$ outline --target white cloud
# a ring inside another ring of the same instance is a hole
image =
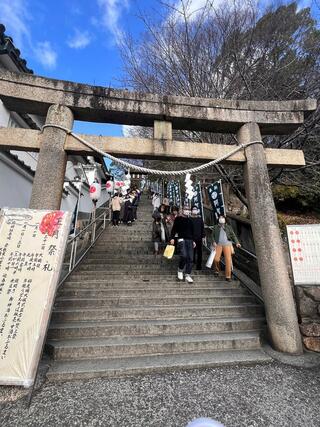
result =
[[[207,7],[207,8],[211,7],[215,8],[228,1],[229,0],[213,0],[209,2],[206,0],[178,0],[175,4],[175,8],[176,10],[174,14],[176,18],[182,17],[182,15],[185,11],[189,18],[193,19]]]
[[[82,49],[88,46],[91,42],[91,37],[88,31],[86,31],[82,32],[77,29],[75,29],[74,35],[70,38],[68,39],[67,43],[70,48],[78,49]]]
[[[12,37],[15,45],[21,52],[23,57],[25,57],[26,53],[33,57],[46,68],[53,68],[56,66],[57,58],[57,54],[52,47],[49,41],[35,42],[32,38],[32,33],[29,26],[31,19],[28,11],[29,9],[29,5],[27,0],[2,0],[0,10],[0,22],[4,24],[6,28],[6,33]]]
[[[122,133],[123,137],[132,137],[134,132],[135,126],[127,125],[122,125]]]
[[[102,13],[102,24],[107,31],[111,32],[116,42],[122,36],[122,32],[120,24],[121,17],[124,11],[126,11],[129,7],[129,0],[97,0],[98,4],[101,9]]]
[[[172,15],[175,19],[182,19],[185,12],[190,20],[193,20],[206,9],[208,11],[214,11],[226,5],[234,6],[237,5],[237,6],[241,5],[246,6],[246,2],[239,0],[176,0],[173,4],[175,9]],[[255,2],[259,0],[251,0]]]
[[[31,35],[30,34],[30,30],[28,26],[28,21],[31,19],[28,13],[28,6],[24,0],[2,0],[0,10],[0,22],[5,25],[7,34],[10,34],[12,37],[16,46],[21,50],[25,47],[25,40],[30,44]]]
[[[34,51],[37,59],[45,68],[51,68],[49,69],[55,68],[57,60],[57,54],[52,47],[50,42],[49,41],[45,41],[43,42],[38,42]]]

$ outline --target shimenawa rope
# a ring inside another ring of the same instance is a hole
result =
[[[183,170],[173,171],[160,170],[147,168],[133,164],[123,160],[117,158],[112,155],[105,152],[96,147],[73,132],[69,129],[60,125],[48,123],[42,126],[42,130],[49,127],[56,128],[64,131],[68,134],[72,136],[84,145],[103,156],[108,158],[117,164],[127,169],[144,174],[148,174],[164,176],[179,176],[188,174],[193,174],[208,168],[230,157],[239,151],[249,146],[256,144],[263,144],[262,140],[253,141],[244,144],[240,144],[228,153],[220,157],[205,164],[192,168]]]

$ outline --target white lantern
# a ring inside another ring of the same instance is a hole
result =
[[[120,189],[124,186],[124,182],[122,181],[117,181],[119,180],[115,181],[115,187],[116,189]]]
[[[114,182],[112,181],[107,181],[106,184],[106,190],[110,193],[112,193],[114,189]]]
[[[99,200],[99,199],[101,195],[101,184],[98,182],[93,182],[90,187],[90,189],[89,191],[91,200],[95,201]]]

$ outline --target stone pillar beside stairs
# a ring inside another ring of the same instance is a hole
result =
[[[50,127],[44,129],[42,133],[42,139],[35,176],[33,183],[31,199],[29,204],[30,209],[43,209],[56,210],[60,209],[67,159],[67,154],[64,149],[64,145],[67,134],[64,130]],[[69,108],[62,105],[53,105],[49,107],[46,119],[46,124],[51,123],[59,125],[71,129],[73,125],[73,113]]]
[[[266,316],[270,338],[275,349],[282,352],[293,354],[301,354],[303,351],[296,310],[285,258],[282,246],[282,242],[268,172],[264,149],[261,144],[254,144],[245,149],[246,161],[244,168],[244,177],[246,194],[249,204],[249,209],[253,235],[258,263],[261,287],[265,305]],[[237,136],[240,143],[245,143],[262,140],[259,127],[256,123],[246,123],[239,130]]]

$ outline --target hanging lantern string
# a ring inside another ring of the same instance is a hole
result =
[[[127,169],[130,168],[130,169],[143,174],[147,174],[163,176],[180,176],[188,174],[194,174],[201,171],[206,169],[227,159],[238,152],[252,145],[257,144],[264,144],[261,140],[252,141],[247,143],[238,145],[228,153],[216,159],[209,162],[193,168],[181,170],[173,171],[152,169],[139,166],[120,159],[114,156],[103,151],[76,134],[71,130],[67,128],[60,125],[48,123],[42,126],[42,130],[50,127],[59,129],[64,131],[68,134],[72,136],[84,145],[103,156],[111,160],[115,163]]]

